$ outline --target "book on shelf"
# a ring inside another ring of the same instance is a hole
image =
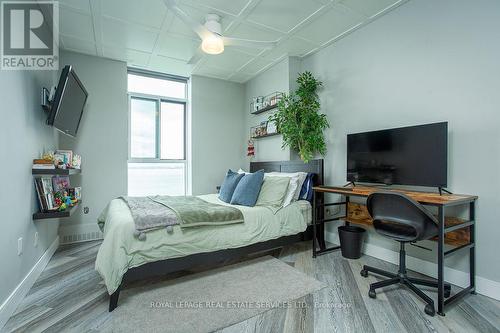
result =
[[[35,169],[55,169],[55,165],[54,165],[53,161],[45,159],[33,159],[33,164],[32,168]]]
[[[53,193],[52,178],[45,178],[35,178],[35,185],[40,211],[44,212],[54,210],[58,208],[55,203],[54,195]]]
[[[34,178],[36,179],[34,180],[35,184],[36,192],[38,200],[39,211],[43,212],[47,210],[47,205],[45,201],[43,191],[40,184],[39,179]]]
[[[55,169],[55,168],[54,164],[33,164],[32,169]]]
[[[33,164],[54,164],[53,161],[45,159],[33,159]]]

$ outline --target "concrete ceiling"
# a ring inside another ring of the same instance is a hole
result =
[[[126,61],[129,66],[184,76],[195,74],[243,83],[287,56],[303,57],[315,52],[379,17],[407,0],[197,0],[179,0],[180,8],[203,24],[206,13],[218,13],[222,18],[223,36],[262,40],[278,40],[277,47],[267,50],[259,50],[240,47],[227,47],[221,55],[206,55],[195,65],[186,64],[201,43],[198,37],[182,22],[167,10],[162,0],[60,0],[60,45],[62,49],[109,58]]]

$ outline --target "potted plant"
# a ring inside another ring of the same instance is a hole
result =
[[[318,89],[322,86],[322,82],[316,79],[310,72],[307,71],[298,75],[297,82],[299,86],[297,90],[289,95],[285,94],[278,104],[278,111],[269,117],[269,121],[275,122],[279,133],[283,135],[283,142],[282,147],[289,147],[297,151],[301,159],[306,163],[313,158],[316,152],[324,156],[327,150],[323,132],[329,125],[326,115],[319,113],[320,105],[319,97],[317,93]]]

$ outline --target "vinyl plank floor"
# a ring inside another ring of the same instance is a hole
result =
[[[382,279],[370,274],[367,279],[359,275],[362,265],[366,264],[388,270],[398,270],[395,265],[367,256],[357,260],[345,260],[338,251],[312,259],[310,242],[302,242],[277,250],[262,253],[259,255],[273,255],[300,271],[325,283],[328,287],[296,300],[294,307],[273,309],[228,327],[220,329],[217,333],[269,333],[392,332],[483,332],[500,333],[500,302],[480,295],[468,296],[448,310],[446,316],[429,317],[423,312],[424,303],[405,287],[391,286],[377,292],[377,299],[368,298],[369,284]],[[100,277],[93,268],[100,241],[62,246],[58,249],[42,274],[2,330],[6,332],[89,332],[93,333],[112,328],[111,314],[107,311],[108,295]],[[435,299],[436,293],[429,289],[428,294]],[[207,270],[212,267],[202,267],[191,271]],[[167,278],[175,278],[180,274],[173,274]],[[144,281],[143,286],[150,282]],[[240,260],[225,263],[234,263]]]

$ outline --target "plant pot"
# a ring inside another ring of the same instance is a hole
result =
[[[338,229],[339,236],[342,256],[349,259],[359,259],[361,256],[361,250],[363,239],[365,233],[365,229],[355,226],[339,226]]]

